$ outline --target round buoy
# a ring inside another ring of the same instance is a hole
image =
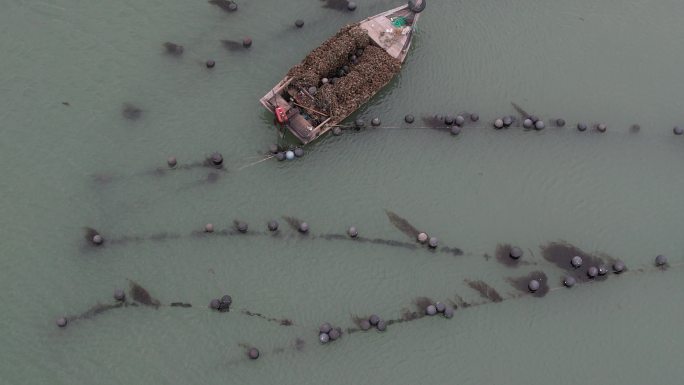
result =
[[[248,224],[244,222],[238,222],[236,226],[237,230],[241,233],[246,233],[248,230]]]
[[[600,276],[606,275],[608,272],[608,268],[604,265],[600,265],[598,269],[598,272]]]
[[[380,126],[381,122],[380,118],[376,118],[378,117],[374,118],[371,121],[372,126]]]
[[[209,307],[212,309],[217,310],[220,308],[221,304],[219,299],[212,299],[210,302]]]
[[[279,150],[279,146],[276,144],[272,144],[269,146],[269,150],[272,154],[276,154]]]
[[[583,261],[581,257],[579,256],[573,256],[571,260],[571,265],[576,268],[579,268],[582,264]]]
[[[359,324],[360,328],[365,331],[370,329],[371,328],[371,324],[370,324],[369,320],[361,320]]]
[[[66,327],[68,323],[68,322],[67,318],[63,317],[61,317],[56,320],[56,325],[61,328]]]
[[[246,49],[247,48],[251,47],[253,42],[251,38],[248,37],[243,39],[243,45]]]
[[[499,129],[503,128],[504,124],[504,123],[502,119],[496,119],[494,123],[494,127],[497,129]]]
[[[228,6],[229,11],[237,11],[238,7],[237,3],[231,1]]]
[[[321,81],[322,84],[326,84],[329,83],[329,79],[327,78],[322,78]]]
[[[450,133],[455,136],[460,134],[461,130],[461,127],[457,125],[450,127]]]
[[[567,122],[563,119],[560,118],[556,120],[556,125],[559,127],[564,127],[566,123]]]
[[[454,314],[454,310],[453,307],[449,306],[447,306],[444,311],[444,314],[445,318],[452,318]]]
[[[205,64],[206,64],[206,67],[210,69],[215,67],[215,63],[216,64],[214,60],[207,60]]]
[[[335,329],[331,329],[329,333],[328,332],[331,341],[337,340],[341,336],[341,332],[339,328],[333,328]]]
[[[435,237],[430,237],[428,242],[428,246],[431,248],[436,248],[438,245],[438,239]]]
[[[417,241],[420,243],[424,243],[427,242],[428,238],[428,236],[426,233],[420,232],[417,237]]]
[[[663,266],[667,264],[667,257],[663,255],[659,255],[655,258],[655,262],[656,266]]]
[[[355,120],[355,124],[357,128],[361,128],[365,127],[365,121],[363,119],[359,118]]]
[[[523,250],[518,247],[512,247],[509,253],[509,256],[514,259],[518,259],[522,257],[523,255]]]
[[[535,116],[536,115],[532,115],[528,118],[533,121],[532,122],[536,124],[536,122],[540,120],[539,117]]]
[[[454,123],[458,126],[460,127],[461,126],[465,123],[465,118],[461,115],[457,115],[454,120]]]
[[[405,117],[405,122],[410,124],[414,122],[415,121],[415,117],[413,115],[409,114],[408,113]]]
[[[613,271],[617,274],[618,274],[624,271],[626,267],[624,262],[620,260],[617,261],[613,263]]]
[[[324,344],[328,342],[329,342],[330,339],[329,334],[325,333],[320,333],[319,336],[319,341]]]
[[[232,303],[232,297],[229,295],[224,295],[220,300],[222,307],[229,307]]]
[[[606,124],[601,123],[596,126],[596,129],[600,132],[606,132],[607,128]]]
[[[255,360],[259,358],[260,353],[258,349],[256,348],[250,348],[248,352],[248,357],[253,360]]]
[[[269,231],[273,232],[278,230],[279,225],[277,221],[273,220],[271,221],[269,221],[267,225]]]
[[[100,245],[102,244],[104,240],[102,236],[99,234],[95,234],[92,238],[92,243],[96,245]]]
[[[542,120],[537,120],[535,123],[535,129],[538,130],[543,130],[545,128],[545,124],[544,123]]]
[[[304,25],[304,21],[300,19],[299,19],[295,21],[295,26],[298,28],[302,28]]]
[[[342,133],[342,131],[340,127],[334,127],[332,131],[333,135],[336,136],[340,136]]]
[[[588,267],[587,274],[589,278],[593,278],[597,277],[598,273],[599,273],[598,269],[594,266]]]
[[[572,276],[565,276],[567,277],[564,277],[563,285],[569,288],[575,285],[576,283],[576,279]]]
[[[319,329],[320,333],[329,333],[332,329],[332,327],[330,323],[326,322],[319,326]]]
[[[513,122],[512,118],[509,116],[505,116],[502,121],[504,126],[507,127],[509,127]]]
[[[578,123],[577,125],[577,129],[581,132],[583,132],[587,130],[587,125],[583,123]]]
[[[476,122],[479,121],[479,114],[475,113],[471,113],[473,114],[470,114],[470,118],[472,122]]]
[[[206,223],[204,230],[206,231],[204,232],[210,233],[214,232],[214,225],[210,223],[209,223],[207,225]]]
[[[376,326],[377,330],[382,332],[386,330],[387,326],[386,322],[384,320],[380,319],[377,324]]]
[[[349,1],[347,7],[349,11],[353,11],[356,10],[357,6],[355,2],[351,1]]]
[[[300,222],[299,229],[298,227],[299,232],[303,233],[307,233],[309,230],[309,226],[306,222],[302,222],[301,224]]]
[[[310,93],[312,96],[316,94],[317,90],[318,89],[314,86],[312,86],[308,88],[309,95]]]
[[[678,126],[675,126],[673,129],[673,133],[676,135],[680,135],[684,134],[684,129]]]
[[[304,150],[302,148],[298,147],[294,149],[294,153],[295,157],[302,157],[304,154]]]
[[[116,301],[124,301],[126,296],[124,290],[120,289],[115,289],[113,296]]]
[[[437,312],[441,313],[445,311],[446,305],[444,303],[438,302],[435,305]]]
[[[534,124],[531,119],[525,119],[523,122],[523,127],[526,128],[531,128]]]
[[[295,157],[295,155],[293,151],[289,150],[285,152],[285,158],[288,160],[293,160]]]
[[[215,152],[211,154],[210,159],[211,163],[215,166],[221,166],[224,160],[221,153]]]
[[[454,124],[454,118],[452,116],[448,115],[447,115],[444,120],[444,123],[448,126],[450,126]]]
[[[167,165],[171,168],[172,168],[176,167],[177,163],[177,161],[176,157],[172,156],[167,159]]]
[[[426,311],[425,309],[426,314],[431,316],[436,314],[437,312],[437,310],[435,306],[433,305],[429,305],[428,307],[427,305]]]
[[[531,280],[528,284],[528,289],[532,292],[536,292],[540,287],[540,282],[537,280]]]
[[[350,226],[347,232],[350,237],[355,238],[358,236],[358,231],[356,227],[352,226]]]
[[[379,316],[378,316],[374,314],[369,317],[369,323],[374,326],[376,326],[380,320]]]

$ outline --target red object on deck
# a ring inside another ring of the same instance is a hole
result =
[[[274,112],[277,120],[279,124],[283,124],[287,122],[288,121],[288,117],[287,116],[284,108],[280,106],[276,107]]]

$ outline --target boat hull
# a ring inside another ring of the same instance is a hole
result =
[[[294,80],[292,76],[286,76],[268,92],[265,96],[260,99],[261,104],[270,112],[274,114],[277,107],[281,107],[289,111],[299,111],[291,113],[291,117],[287,124],[279,127],[280,131],[288,130],[301,144],[307,144],[321,137],[334,128],[365,104],[391,82],[399,71],[408,53],[415,30],[416,23],[420,14],[412,11],[405,5],[387,11],[361,21],[351,26],[358,26],[366,32],[371,45],[381,48],[399,64],[399,68],[393,75],[380,84],[376,84],[372,92],[359,103],[354,110],[347,113],[342,116],[328,117],[325,112],[301,105],[294,101],[291,94],[292,90],[291,84]],[[323,121],[314,126],[306,117],[312,115]],[[313,99],[312,95],[305,90],[300,89],[298,92]]]

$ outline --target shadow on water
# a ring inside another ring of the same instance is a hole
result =
[[[513,246],[509,244],[498,244],[495,252],[496,260],[500,263],[508,267],[517,267],[523,265],[536,265],[536,263],[525,260],[524,261],[524,257],[518,258],[516,259],[511,257],[511,253]],[[489,257],[488,255],[485,255],[485,259]]]
[[[413,240],[416,240],[420,231],[412,225],[406,219],[391,211],[385,210],[387,216],[392,225],[393,225],[399,230]]]
[[[181,45],[171,42],[165,42],[163,45],[166,54],[168,54],[174,56],[180,56],[182,55],[184,51],[184,47]]]
[[[300,226],[303,221],[294,217],[288,216],[282,216],[282,217],[291,228],[296,231],[299,231]]]
[[[221,43],[224,48],[230,51],[237,51],[245,49],[242,42],[240,42],[233,40],[229,40],[225,39],[227,40],[220,40]]]
[[[500,302],[504,300],[499,293],[492,287],[483,281],[479,280],[472,281],[470,280],[465,280],[465,281],[469,287],[477,291],[482,297],[487,299],[493,302]]]
[[[147,290],[135,282],[129,279],[129,289],[130,295],[133,299],[135,301],[145,306],[149,306],[158,309],[160,305],[159,301],[151,296]]]
[[[588,273],[588,268],[593,267],[598,268],[602,266],[608,266],[617,260],[608,255],[602,253],[596,254],[591,254],[575,246],[564,241],[557,241],[540,246],[543,258],[547,261],[562,269],[566,274],[574,276],[578,282],[586,282],[592,280],[603,280],[607,278],[607,275],[601,276],[600,275],[593,279],[589,278]],[[577,268],[573,267],[571,261],[574,256],[578,256],[582,258],[582,265]]]
[[[124,103],[122,107],[122,116],[127,119],[130,120],[137,120],[142,116],[143,110],[136,106],[130,103]]]
[[[445,123],[443,115],[425,115],[421,117],[422,122],[429,128],[437,130],[444,131],[449,130]]]
[[[347,9],[349,2],[348,0],[319,0],[323,2],[324,2],[323,8],[326,8],[338,10],[342,11]]]
[[[226,0],[209,0],[208,3],[214,5],[218,7],[222,10],[226,12],[231,13],[237,11],[236,3],[232,1]]]
[[[548,279],[545,273],[541,271],[534,271],[524,276],[518,277],[510,277],[507,279],[511,284],[511,285],[522,293],[528,294],[537,297],[544,297],[549,291]],[[530,292],[529,283],[533,280],[539,281],[539,287],[535,292]]]

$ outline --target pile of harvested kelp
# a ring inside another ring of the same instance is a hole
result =
[[[370,39],[366,31],[355,25],[351,25],[344,28],[334,36],[310,53],[302,62],[291,69],[288,74],[294,78],[290,85],[298,91],[316,87],[317,91],[313,96],[313,108],[326,114],[335,120],[342,119],[357,109],[392,78],[400,70],[401,62],[388,54],[384,50],[370,44]],[[339,71],[344,67],[349,71]],[[324,83],[322,79],[331,80]]]

